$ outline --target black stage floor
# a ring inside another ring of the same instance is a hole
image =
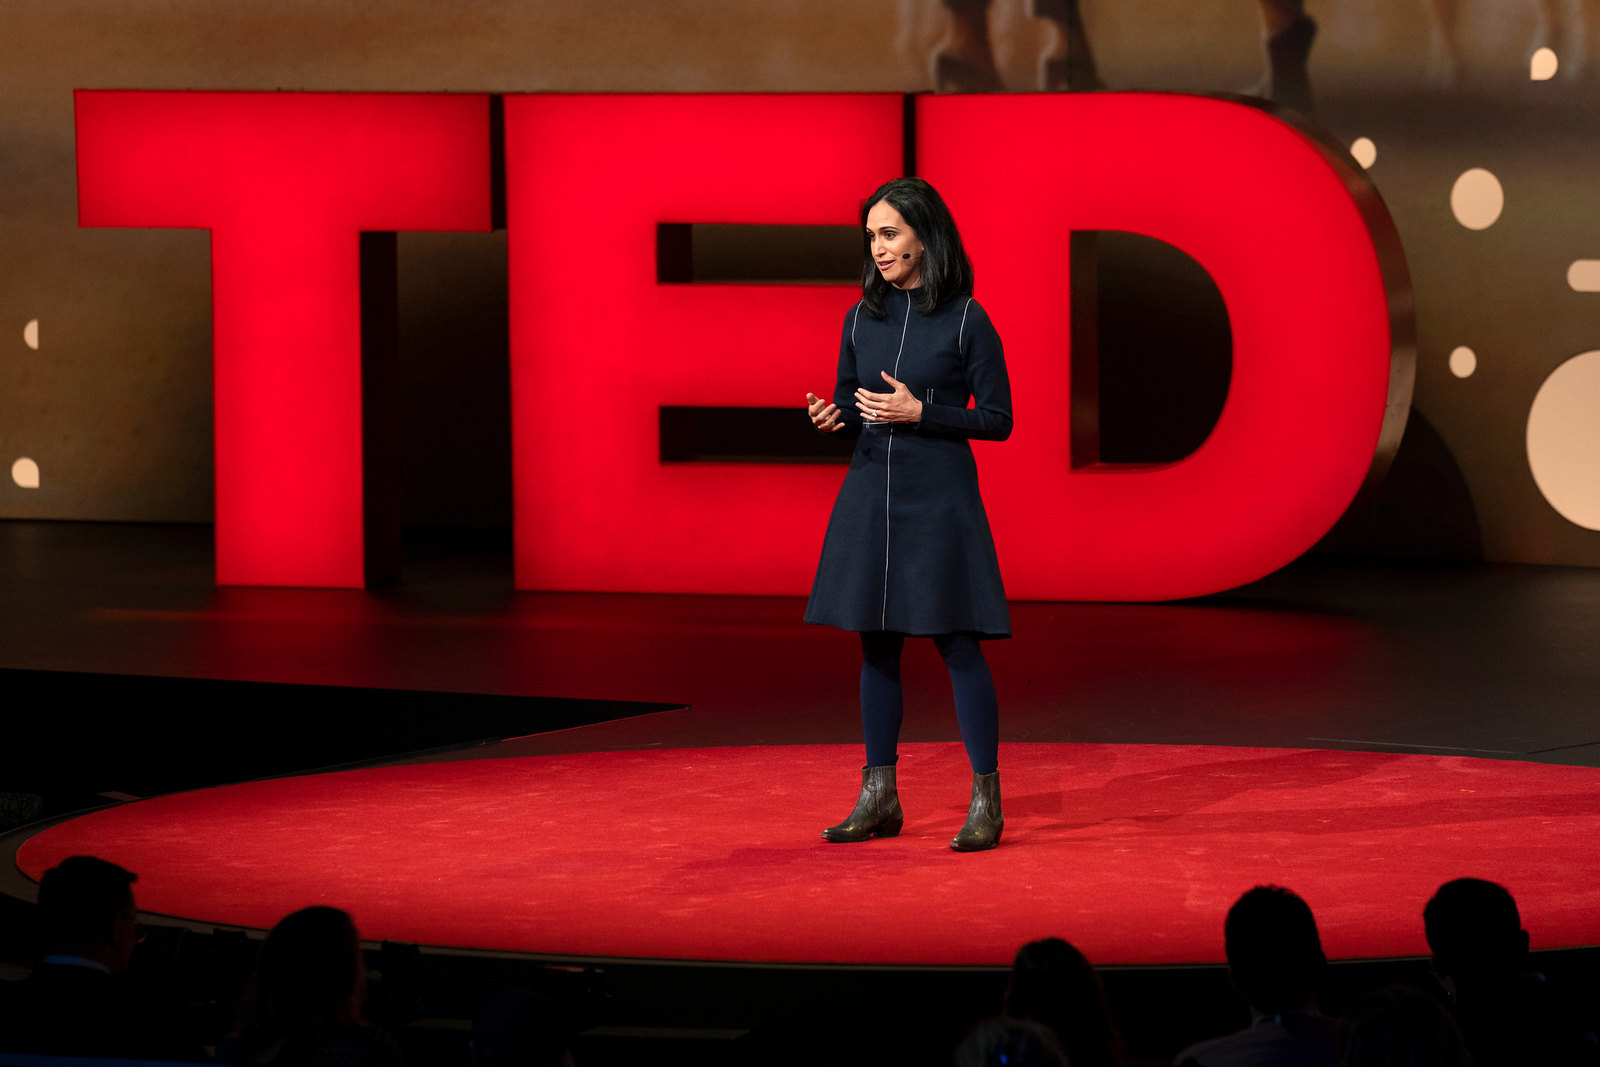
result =
[[[191,707],[84,706],[68,723],[56,708],[35,717],[18,697],[67,683],[49,674],[124,675],[464,695],[451,707],[487,709],[499,698],[543,698],[498,705],[491,735],[562,733],[512,742],[518,753],[641,747],[849,742],[860,737],[855,704],[857,649],[850,635],[801,623],[801,599],[512,592],[508,549],[499,535],[417,536],[402,584],[368,591],[213,588],[209,527],[0,522],[0,669],[10,671],[11,720],[32,718],[83,743],[86,728],[134,717],[155,744],[184,744]],[[1015,638],[986,645],[1002,699],[1002,740],[1335,747],[1430,752],[1600,765],[1600,569],[1310,559],[1237,591],[1187,602],[1152,604],[1015,603]],[[958,736],[942,670],[929,642],[913,642],[908,652],[906,741],[951,740]],[[407,716],[375,719],[373,741],[387,755],[384,733],[446,706],[436,699]],[[185,697],[232,707],[227,693],[196,685]],[[350,715],[377,714],[350,692]],[[474,738],[429,736],[431,746]]]
[[[725,745],[850,743],[860,739],[855,699],[857,652],[852,635],[802,624],[802,599],[512,592],[508,538],[503,533],[413,532],[403,584],[369,591],[214,589],[209,528],[0,521],[0,683],[6,691],[0,787],[43,793],[53,814],[123,797],[350,763]],[[1002,741],[1115,742],[1369,749],[1600,765],[1600,570],[1311,558],[1238,591],[1188,602],[1156,604],[1014,603],[1014,639],[987,645],[1002,704]],[[736,1001],[775,979],[701,968],[692,982],[668,965],[610,970],[608,1003],[651,1001],[653,1022],[685,1025],[686,999]],[[930,644],[918,641],[908,650],[906,741],[958,739],[944,674]],[[1113,990],[1140,989],[1139,1004],[1181,996],[1196,1013],[1226,1001],[1225,980],[1216,974],[1107,976]],[[870,988],[884,996],[881,974],[787,976],[779,993],[795,1012]],[[930,984],[962,997],[993,997],[1003,976],[907,974],[896,979],[903,1002],[938,1011]],[[724,1015],[700,1015],[698,1026],[738,1026]],[[1160,1054],[1171,1034],[1152,1036],[1146,1050]],[[1364,985],[1366,970],[1345,972],[1348,986]]]

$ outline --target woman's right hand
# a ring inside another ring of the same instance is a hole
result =
[[[809,392],[806,395],[808,407],[808,413],[815,427],[822,432],[835,432],[842,427],[842,416],[837,406]]]

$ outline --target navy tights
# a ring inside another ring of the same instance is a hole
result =
[[[974,774],[994,773],[998,762],[998,704],[992,678],[977,636],[967,633],[937,635],[932,637],[949,673],[961,733]],[[906,635],[897,632],[873,631],[860,633],[863,653],[860,690],[867,763],[871,766],[893,765],[897,760],[896,746],[903,717],[903,698],[899,663]]]

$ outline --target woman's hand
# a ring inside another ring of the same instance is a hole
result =
[[[835,405],[808,392],[806,396],[808,407],[808,413],[814,425],[819,431],[832,433],[840,429],[842,425],[842,414]]]
[[[856,392],[857,408],[861,411],[863,419],[869,422],[905,424],[920,422],[923,404],[912,395],[905,385],[892,377],[886,372],[882,372],[882,377],[894,390],[889,393],[875,393],[858,388]]]

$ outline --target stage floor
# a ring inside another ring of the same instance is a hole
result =
[[[1007,824],[996,851],[961,855],[947,847],[964,814],[968,767],[960,744],[903,745],[898,770],[907,823],[898,837],[845,845],[821,842],[817,831],[849,810],[855,746],[809,745],[640,750],[426,763],[287,777],[157,797],[78,817],[29,838],[16,859],[32,878],[71,854],[99,854],[138,872],[141,907],[206,923],[261,929],[308,902],[345,907],[368,939],[571,958],[670,959],[721,963],[1005,968],[1021,943],[1064,935],[1100,965],[1222,964],[1222,917],[1241,891],[1259,883],[1294,886],[1317,913],[1325,952],[1342,959],[1426,955],[1421,907],[1442,881],[1465,873],[1502,883],[1516,895],[1536,949],[1600,943],[1600,893],[1590,847],[1600,832],[1600,769],[1426,755],[1196,746],[1011,743],[1001,749]]]
[[[402,584],[369,591],[212,588],[210,528],[19,522],[0,523],[0,668],[468,694],[640,702],[683,709],[515,741],[501,756],[645,747],[854,743],[860,738],[855,699],[858,654],[853,635],[801,623],[801,599],[512,592],[509,553],[499,541],[441,537],[415,548]],[[1002,701],[1002,740],[1313,747],[1456,754],[1600,766],[1600,569],[1310,559],[1231,593],[1176,604],[1012,604],[1015,638],[986,645]],[[930,642],[911,642],[906,660],[908,743],[958,739],[945,678]],[[146,712],[155,733],[167,727],[157,707]],[[549,726],[533,717],[526,734]]]
[[[1177,604],[1013,604],[1015,638],[987,646],[1002,706],[1002,768],[1018,765],[1005,845],[987,857],[915,856],[913,864],[937,885],[965,877],[955,858],[990,871],[1065,826],[1063,864],[1071,875],[1073,834],[1095,873],[1064,878],[1059,893],[1090,892],[1098,906],[1131,895],[1103,877],[1119,846],[1107,830],[1123,820],[1133,885],[1163,853],[1177,865],[1158,869],[1165,906],[1215,935],[1230,897],[1274,873],[1331,913],[1352,870],[1383,883],[1382,856],[1401,840],[1379,834],[1366,852],[1289,854],[1321,832],[1310,824],[1241,859],[1232,886],[1223,837],[1187,862],[1179,835],[1148,854],[1150,811],[1102,811],[1110,780],[1143,781],[1142,800],[1158,809],[1173,787],[1154,767],[1116,774],[1161,752],[1185,752],[1168,777],[1254,760],[1273,766],[1261,783],[1202,796],[1183,786],[1183,815],[1215,831],[1247,809],[1258,824],[1302,808],[1360,835],[1351,812],[1370,807],[1380,825],[1406,809],[1405,834],[1463,841],[1466,852],[1441,848],[1437,872],[1413,865],[1395,907],[1417,915],[1427,886],[1464,874],[1500,876],[1533,916],[1600,911],[1600,901],[1540,901],[1547,886],[1597,884],[1582,824],[1597,815],[1587,789],[1549,783],[1516,761],[1571,765],[1564,775],[1599,766],[1600,570],[1310,560],[1230,594]],[[784,745],[808,768],[806,797],[790,797],[776,822],[742,811],[736,832],[759,838],[792,880],[796,857],[812,856],[824,882],[837,864],[899,854],[918,839],[818,848],[813,823],[848,809],[859,767],[853,636],[803,625],[801,599],[511,593],[508,555],[495,543],[456,544],[416,553],[401,585],[373,591],[212,589],[208,529],[0,522],[0,669],[213,680],[521,699],[499,741],[391,759],[391,775],[420,764],[436,777],[457,760],[495,760],[458,777],[591,753],[562,767],[602,766],[636,754],[711,750],[714,764],[744,750],[749,765],[781,767]],[[949,691],[931,645],[919,641],[908,649],[906,730],[910,766],[934,751],[952,767],[948,792],[963,793]],[[175,705],[138,711],[145,740],[206,760],[208,738],[194,727],[193,708]],[[882,963],[1002,963],[1020,929],[1002,925],[987,948],[946,959],[885,948]],[[129,717],[128,706],[105,706],[57,723],[60,752],[91,744],[97,723]],[[1387,755],[1361,775],[1294,778],[1296,766],[1354,751]],[[1417,936],[1372,940],[1350,926],[1329,948],[1349,956],[1422,951]],[[640,703],[628,717],[561,718],[537,698]],[[1062,810],[1039,823],[1041,797],[1071,794],[1077,765],[1099,821]],[[962,794],[928,798],[930,849],[958,825]],[[1489,845],[1479,830],[1499,819],[1511,845],[1545,845],[1467,870]],[[1221,949],[1133,954],[1096,943],[1107,962],[1206,961]],[[374,736],[373,754],[388,753],[383,705],[352,701],[349,714]],[[1494,779],[1480,820],[1455,774]],[[531,939],[501,948],[583,956],[582,943]],[[1550,938],[1530,924],[1536,946],[1595,942],[1581,922]],[[322,767],[315,731],[306,731],[301,767]],[[560,832],[583,836],[584,797],[563,797],[578,822]],[[714,839],[715,849],[754,862],[760,849]],[[1040,928],[1029,936],[1086,937],[1072,929]],[[1418,772],[1409,784],[1383,777],[1407,766]],[[697,777],[686,790],[700,797],[717,784]],[[795,833],[792,846],[768,839],[776,827]],[[1231,750],[1290,749],[1271,758]],[[629,907],[650,911],[649,897],[634,894]],[[604,955],[610,942],[597,937],[588,953]],[[1394,790],[1393,804],[1362,789]]]

